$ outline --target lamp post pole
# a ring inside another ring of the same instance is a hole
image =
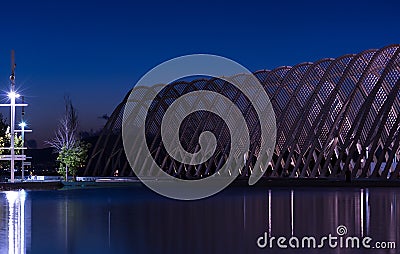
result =
[[[22,137],[22,147],[24,147],[24,141],[25,125],[26,125],[24,121],[24,115],[25,113],[24,108],[22,105],[21,116],[21,124],[20,124],[22,131],[21,135]],[[23,182],[24,180],[24,168],[25,160],[21,161],[21,176]],[[24,96],[22,96],[22,104],[24,104]],[[24,149],[22,149],[21,154],[24,155]]]
[[[10,136],[11,142],[11,169],[10,167],[11,173],[11,182],[14,182],[14,175],[15,157],[15,143],[15,125],[15,96],[11,98],[11,138]]]
[[[11,180],[12,184],[14,181],[15,151],[14,146],[16,145],[14,144],[15,138],[15,100],[16,96],[15,91],[15,65],[14,50],[12,50],[11,57],[11,66],[12,72],[10,77],[11,85],[10,97],[11,103],[11,107],[10,105],[11,111],[11,124],[10,122],[11,128],[11,138],[10,136],[11,142],[11,168],[10,166],[11,174]]]
[[[23,182],[24,180],[24,167],[25,162],[23,159],[21,163],[22,164],[21,167],[21,176]],[[22,147],[24,147],[24,138],[25,126],[23,123],[21,127],[22,129],[22,134],[21,132],[22,140]],[[22,156],[24,156],[24,150],[23,148],[21,152]]]

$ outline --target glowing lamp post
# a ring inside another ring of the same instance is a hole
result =
[[[11,142],[11,168],[10,166],[11,174],[11,182],[14,182],[14,178],[15,158],[15,109],[16,105],[15,101],[17,97],[18,99],[20,95],[15,93],[14,88],[14,86],[12,86],[12,88],[11,92],[8,93],[8,97],[10,98],[11,102],[11,124],[10,122],[11,128],[11,138],[10,136]]]
[[[0,104],[2,106],[10,107],[10,115],[11,120],[10,125],[10,139],[11,147],[4,147],[0,148],[0,149],[5,150],[10,150],[10,155],[0,155],[0,160],[10,160],[11,162],[10,168],[11,174],[11,182],[15,182],[14,176],[15,164],[15,160],[22,160],[22,170],[24,167],[24,162],[23,162],[26,158],[23,151],[26,147],[16,148],[18,149],[22,149],[22,155],[15,155],[15,132],[22,132],[22,137],[24,140],[24,132],[31,132],[31,130],[25,130],[26,123],[22,122],[20,126],[22,130],[15,130],[15,110],[17,106],[24,107],[28,105],[23,103],[17,105],[15,100],[21,96],[15,92],[15,70],[14,55],[14,51],[12,51],[11,58],[11,68],[12,72],[10,76],[11,86],[10,91],[7,95],[10,100],[10,104]],[[22,115],[24,114],[24,110],[22,110]],[[22,172],[22,178],[24,173]]]

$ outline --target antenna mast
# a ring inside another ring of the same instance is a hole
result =
[[[10,77],[11,85],[11,92],[15,92],[15,70],[16,66],[15,61],[15,52],[13,49],[11,52],[11,73]]]

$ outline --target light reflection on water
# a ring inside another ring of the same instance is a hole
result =
[[[61,191],[13,191],[0,193],[0,253],[229,253],[280,253],[281,249],[258,249],[256,243],[257,238],[266,232],[271,236],[299,236],[312,235],[319,237],[335,232],[338,225],[345,225],[352,236],[370,236],[377,241],[394,241],[400,245],[400,230],[397,226],[397,218],[400,213],[400,207],[397,189],[376,188],[368,189],[346,188],[341,189],[321,188],[272,188],[232,187],[213,197],[198,201],[177,201],[161,197],[142,187],[132,188],[88,189]],[[324,253],[365,253],[365,250],[338,249],[323,249]],[[300,249],[295,253],[319,253],[320,250]],[[396,250],[371,250],[370,253],[396,253]],[[282,253],[293,253],[293,250],[287,250]]]
[[[6,200],[6,204],[2,206],[1,221],[1,226],[0,237],[1,235],[0,253],[26,253],[26,249],[29,249],[30,241],[30,218],[30,201],[26,202],[26,192],[23,190],[19,191],[7,191],[3,193],[2,201]]]

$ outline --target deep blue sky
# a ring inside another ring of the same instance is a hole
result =
[[[21,1],[14,0],[0,3],[0,91],[8,90],[8,77],[10,73],[10,50],[15,48],[17,61],[16,82],[29,104],[26,117],[34,131],[29,137],[37,139],[39,146],[46,139],[51,138],[63,111],[63,96],[69,94],[78,110],[82,129],[98,129],[106,122],[97,118],[105,113],[110,114],[137,80],[150,69],[164,61],[181,55],[197,53],[211,53],[231,58],[251,70],[270,69],[283,65],[293,65],[306,61],[314,61],[326,57],[337,57],[347,53],[357,53],[366,49],[382,47],[389,44],[400,43],[400,28],[399,1],[318,1],[314,2],[290,1],[149,1]],[[5,116],[9,119],[9,111],[2,110]]]

